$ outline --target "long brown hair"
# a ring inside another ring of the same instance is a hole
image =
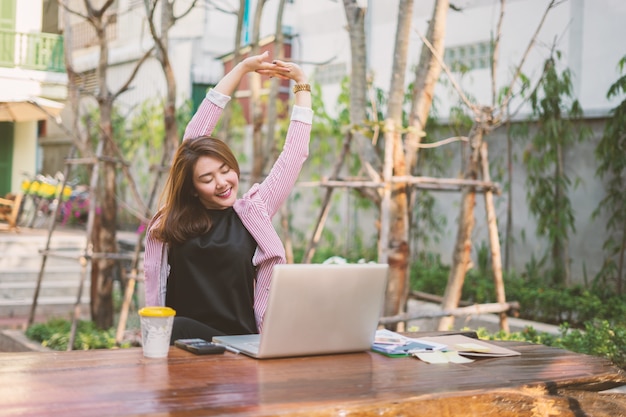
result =
[[[177,149],[161,199],[163,203],[160,209],[152,220],[153,225],[151,232],[155,238],[169,244],[179,244],[191,238],[208,232],[211,226],[211,221],[207,210],[199,201],[193,182],[193,177],[195,166],[199,158],[205,156],[213,157],[223,162],[237,173],[239,178],[240,170],[238,162],[228,145],[219,139],[208,136],[203,136],[198,138],[185,140]]]

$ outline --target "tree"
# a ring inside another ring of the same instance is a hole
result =
[[[248,75],[251,93],[249,105],[251,121],[253,130],[252,134],[253,140],[253,157],[250,181],[250,185],[260,182],[266,158],[262,131],[263,119],[263,110],[260,102],[261,92],[261,78],[260,74],[252,73]],[[262,13],[266,0],[258,0],[255,12],[250,55],[257,55],[259,52],[260,28]]]
[[[237,23],[235,35],[235,41],[233,47],[233,66],[237,64],[240,61],[242,36],[244,20],[244,16],[246,0],[239,0],[239,7],[237,11]],[[217,137],[223,140],[227,140],[227,134],[230,130],[233,112],[233,106],[226,106],[221,119],[222,129],[215,133]]]
[[[344,0],[344,8],[346,16],[350,41],[351,60],[350,83],[350,105],[349,109],[350,119],[350,129],[352,133],[352,137],[356,145],[356,149],[367,177],[376,181],[381,179],[382,162],[375,149],[364,133],[367,117],[366,109],[368,84],[367,79],[367,70],[365,24],[365,9],[359,7],[358,0]],[[363,191],[371,199],[378,204],[381,196],[376,192]]]
[[[114,14],[108,12],[116,1],[108,0],[98,3],[102,5],[96,8],[92,0],[84,0],[82,8],[72,8],[68,1],[59,0],[64,11],[80,18],[91,25],[95,33],[98,44],[99,58],[96,69],[98,89],[94,97],[97,103],[99,112],[98,129],[98,141],[102,151],[91,150],[90,154],[98,157],[92,172],[92,191],[97,197],[91,201],[92,205],[99,204],[99,213],[93,220],[93,227],[90,232],[91,251],[87,255],[93,257],[91,272],[91,314],[93,322],[100,328],[107,329],[113,325],[113,300],[112,296],[113,282],[117,261],[109,255],[117,252],[117,202],[116,198],[118,161],[122,163],[123,169],[128,176],[127,166],[114,140],[112,121],[114,101],[128,89],[143,62],[151,55],[152,49],[148,50],[138,62],[126,81],[116,92],[110,92],[108,85],[108,43],[106,31]],[[75,74],[71,55],[73,51],[71,47],[65,47],[68,73]],[[78,81],[76,77],[70,77],[70,83]],[[80,100],[80,97],[73,95],[71,99]],[[70,91],[75,91],[76,87],[70,85]],[[80,118],[79,114],[75,114],[75,119]],[[77,104],[72,107],[78,109]]]
[[[448,8],[448,0],[440,0],[435,3],[435,10],[429,26],[429,34],[438,46],[435,52],[423,52],[417,68],[410,131],[403,142],[403,108],[405,92],[405,77],[413,8],[413,0],[400,0],[398,8],[398,25],[396,33],[392,77],[388,95],[388,106],[384,124],[384,165],[380,160],[373,146],[361,132],[366,124],[366,111],[367,73],[365,52],[364,9],[359,8],[356,1],[343,0],[351,42],[352,64],[350,83],[350,121],[358,152],[368,176],[376,181],[383,180],[384,186],[382,192],[364,192],[374,203],[380,205],[379,262],[389,263],[390,268],[384,315],[395,315],[404,310],[408,292],[410,243],[409,236],[409,212],[408,187],[406,183],[392,182],[392,176],[405,177],[415,161],[419,138],[429,112],[436,79],[440,70],[434,55],[442,55],[446,13]]]
[[[186,16],[195,7],[198,0],[193,0],[183,12],[177,16],[173,13],[176,4],[176,0],[161,1],[157,0],[144,0],[144,4],[146,11],[148,24],[156,49],[156,57],[161,65],[166,81],[167,90],[163,110],[164,114],[165,136],[164,156],[163,161],[171,161],[178,146],[179,142],[178,130],[176,118],[176,103],[177,87],[172,65],[169,58],[169,31],[176,23],[180,19]],[[159,30],[155,22],[155,13],[159,4],[161,12]]]
[[[548,12],[558,5],[561,1],[553,0],[548,4],[532,37],[508,85],[497,102],[498,96],[496,91],[495,70],[498,60],[497,52],[500,35],[501,25],[504,15],[505,0],[500,0],[501,10],[496,34],[492,46],[492,105],[480,105],[472,103],[462,92],[446,69],[452,83],[465,104],[471,111],[474,122],[468,136],[468,142],[469,150],[464,175],[466,179],[476,179],[483,172],[483,177],[488,174],[488,166],[487,161],[481,161],[481,154],[487,155],[487,143],[483,140],[488,134],[508,120],[510,116],[508,109],[509,103],[516,93],[515,86],[521,76],[522,69],[528,55],[545,21]],[[462,194],[456,240],[453,253],[453,260],[442,304],[442,309],[450,309],[458,306],[465,277],[470,264],[471,240],[475,222],[474,215],[476,192],[473,186],[464,187]],[[497,302],[505,303],[505,296],[502,278],[502,267],[499,249],[499,241],[493,238],[498,234],[493,230],[497,227],[495,214],[489,207],[490,193],[486,192],[488,226],[490,230],[490,242],[492,258],[492,266],[496,288]],[[454,317],[443,317],[439,323],[438,330],[448,330],[454,321]],[[505,331],[509,331],[505,313],[500,313],[500,326]],[[481,163],[486,164],[481,169]]]
[[[605,180],[607,185],[606,194],[594,213],[595,217],[601,212],[608,214],[608,220],[606,225],[607,237],[604,243],[604,248],[608,251],[608,255],[598,276],[605,281],[614,281],[616,291],[618,295],[622,295],[624,290],[624,278],[626,266],[626,210],[626,160],[624,156],[626,149],[626,88],[626,75],[624,71],[626,67],[626,55],[618,63],[621,76],[610,87],[607,93],[607,98],[623,97],[623,99],[611,112],[611,117],[607,120],[602,137],[595,150],[596,157],[599,161],[597,175]]]
[[[408,209],[407,184],[391,182],[392,176],[407,176],[407,169],[402,140],[403,120],[403,106],[409,35],[413,13],[413,0],[400,0],[398,12],[398,24],[396,32],[394,58],[386,118],[384,122],[384,136],[385,144],[383,178],[385,183],[381,208],[381,232],[379,261],[389,263],[388,282],[384,313],[388,316],[396,314],[403,311],[408,293],[409,241],[408,230]],[[388,233],[388,238],[383,237]]]
[[[588,130],[578,128],[576,122],[582,118],[582,110],[578,101],[574,99],[570,71],[565,69],[560,75],[556,69],[557,60],[552,56],[545,63],[543,76],[537,88],[531,93],[530,100],[534,118],[538,120],[538,129],[531,142],[531,148],[524,154],[524,160],[528,173],[526,184],[530,212],[538,218],[537,231],[540,236],[546,236],[550,243],[553,269],[551,275],[553,284],[568,286],[570,281],[569,254],[569,233],[575,231],[573,209],[567,194],[572,185],[572,181],[566,171],[565,151],[585,138]]]

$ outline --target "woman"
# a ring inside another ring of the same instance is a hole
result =
[[[238,64],[209,92],[186,129],[184,139],[175,156],[164,192],[164,204],[151,221],[147,235],[144,258],[146,305],[166,305],[177,310],[171,341],[181,338],[202,338],[209,341],[214,335],[256,333],[262,330],[273,265],[286,262],[284,248],[272,224],[272,218],[288,196],[308,155],[312,118],[310,87],[304,73],[298,65],[281,61],[267,62],[268,52],[245,59]],[[283,150],[264,182],[255,185],[241,197],[237,198],[240,171],[236,158],[225,143],[210,136],[230,96],[245,74],[252,72],[295,81],[295,101]]]

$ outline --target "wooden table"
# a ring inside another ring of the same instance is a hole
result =
[[[431,365],[414,358],[389,358],[373,352],[272,360],[257,360],[227,352],[222,355],[197,356],[172,347],[168,359],[145,359],[140,348],[44,353],[37,352],[0,354],[0,415],[5,416],[168,416],[182,417],[227,415],[232,416],[477,416],[626,416],[626,394],[599,394],[598,391],[626,384],[625,372],[603,359],[539,345],[516,342],[496,342],[523,354],[518,357],[481,359],[469,364]]]

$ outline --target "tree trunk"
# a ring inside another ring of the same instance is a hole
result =
[[[233,60],[232,65],[234,66],[239,62],[241,54],[241,41],[243,28],[245,5],[246,0],[239,0],[239,7],[237,15],[237,25],[235,35],[235,42],[233,50]],[[217,132],[215,132],[216,136],[222,140],[227,141],[230,131],[231,119],[232,121],[233,105],[225,106],[221,119],[221,124],[222,128]]]
[[[169,30],[173,26],[175,21],[173,12],[174,2],[162,1],[161,35],[157,44],[162,46],[158,50],[157,54],[163,70],[166,81],[167,89],[167,93],[163,111],[164,111],[165,142],[164,151],[170,157],[165,160],[171,161],[178,146],[179,142],[178,130],[176,118],[176,101],[177,87],[174,72],[169,57]]]
[[[382,167],[381,161],[370,141],[362,132],[367,119],[366,109],[368,85],[367,80],[367,61],[366,57],[367,49],[365,31],[365,10],[359,7],[357,0],[343,0],[344,8],[348,25],[351,55],[350,92],[350,104],[349,109],[351,130],[353,130],[353,140],[357,147],[357,151],[368,176],[373,180],[379,180]],[[381,201],[377,192],[373,193],[369,192],[368,197],[377,204]]]
[[[507,204],[506,227],[505,238],[504,240],[505,244],[504,269],[508,272],[513,262],[511,250],[513,242],[513,186],[512,188],[513,180],[513,151],[512,149],[513,143],[511,135],[511,123],[507,113],[506,130],[506,138],[507,146],[506,151],[508,180],[507,195]]]
[[[249,107],[252,127],[253,147],[253,157],[250,181],[250,186],[260,181],[262,177],[265,163],[265,150],[262,131],[263,121],[263,110],[260,102],[261,92],[261,75],[252,72],[249,76],[249,82],[251,93]],[[259,52],[260,26],[261,18],[265,0],[258,0],[254,18],[254,24],[250,55],[257,55]]]
[[[264,165],[267,170],[273,164],[273,160],[278,157],[279,152],[279,148],[276,143],[275,133],[278,116],[277,109],[279,90],[282,80],[278,78],[274,78],[270,80],[270,87],[267,104],[267,127],[266,144],[264,153],[266,156]],[[280,0],[279,4],[275,29],[274,58],[281,60],[285,60],[283,48],[284,42],[284,37],[282,28],[283,24],[283,16],[285,0]]]
[[[96,97],[100,115],[98,134],[98,140],[103,151],[102,156],[105,162],[96,161],[101,167],[100,181],[97,185],[99,189],[97,193],[91,190],[91,195],[97,195],[96,199],[91,199],[90,204],[99,210],[96,221],[97,227],[93,227],[89,240],[92,246],[92,253],[98,254],[97,258],[91,262],[91,288],[92,296],[90,308],[93,322],[100,328],[107,329],[113,325],[113,313],[112,290],[117,262],[109,255],[117,253],[117,202],[116,198],[117,184],[117,173],[116,160],[122,157],[114,141],[112,124],[113,104],[116,97],[126,90],[136,75],[140,66],[148,56],[148,53],[138,62],[133,72],[117,93],[113,94],[109,91],[107,83],[108,57],[108,42],[106,32],[110,17],[107,10],[114,4],[114,0],[98,2],[102,7],[95,9],[91,0],[83,0],[87,14],[84,20],[94,27],[99,48],[99,58],[96,70],[98,78],[98,93]],[[83,14],[69,8],[66,2],[61,4],[67,12],[82,16]],[[72,54],[70,50],[65,53]],[[75,80],[70,77],[70,82]]]
[[[400,176],[407,175],[404,152],[401,133],[405,75],[408,51],[408,43],[413,11],[413,0],[400,0],[398,11],[398,24],[395,41],[395,47],[387,115],[385,122],[385,159],[384,178],[385,182],[384,200],[388,200],[389,211],[385,214],[381,209],[381,229],[388,228],[388,241],[381,239],[380,245],[381,251],[379,259],[388,261],[389,267],[388,284],[384,311],[386,316],[396,315],[404,311],[408,292],[408,271],[409,261],[407,185],[401,183],[391,184],[391,175]]]
[[[457,235],[454,248],[452,264],[443,298],[442,305],[442,310],[451,310],[457,307],[461,298],[464,281],[471,259],[471,239],[475,221],[474,213],[476,194],[473,187],[464,187],[461,198],[461,209],[458,224]],[[464,179],[477,179],[479,171],[479,151],[483,140],[485,121],[480,119],[473,127],[469,136],[470,150]],[[454,317],[445,317],[440,320],[438,330],[448,330],[454,325]],[[485,118],[485,113],[481,119]]]
[[[117,210],[116,191],[116,165],[110,161],[116,157],[113,141],[112,116],[113,110],[112,96],[108,89],[107,81],[108,59],[108,41],[106,37],[106,23],[102,20],[107,19],[106,15],[96,14],[92,18],[99,44],[99,60],[97,70],[99,91],[96,98],[98,102],[100,114],[99,129],[99,141],[103,142],[103,155],[108,161],[102,163],[100,190],[98,202],[100,211],[98,216],[99,226],[93,229],[92,242],[95,253],[116,253]],[[108,330],[113,324],[113,306],[112,299],[113,277],[116,261],[105,258],[100,258],[92,262],[92,280],[91,285],[93,297],[91,301],[91,310],[92,318],[97,327]]]
[[[264,153],[264,164],[266,171],[274,161],[279,156],[279,149],[275,135],[277,119],[278,119],[277,109],[279,90],[283,80],[277,78],[270,79],[270,89],[267,104],[267,128],[266,143]],[[279,209],[280,223],[282,227],[282,239],[284,243],[287,263],[294,263],[293,244],[290,232],[289,210],[287,202]],[[274,57],[280,60],[285,60],[283,48],[284,43],[283,26],[283,19],[285,0],[279,0],[275,30]]]
[[[406,164],[411,173],[415,169],[418,159],[419,144],[423,136],[434,95],[434,91],[442,69],[441,65],[427,46],[423,45],[421,50],[420,59],[415,74],[415,80],[413,84],[411,110],[409,116],[409,130],[405,136],[406,156]],[[430,41],[437,55],[443,60],[444,44],[447,14],[449,7],[449,0],[437,0],[435,5],[426,36]]]
[[[497,301],[499,303],[506,303],[505,289],[503,279],[502,268],[501,251],[497,221],[497,216],[493,200],[493,192],[487,189],[484,194],[485,200],[485,207],[487,215],[487,221],[492,263],[492,270]],[[489,170],[487,142],[483,142],[481,146],[480,155],[480,159],[482,167],[482,176],[484,181],[491,181]],[[506,312],[500,312],[499,316],[500,322],[500,329],[505,332],[509,333],[508,321]]]
[[[568,250],[568,238],[566,232],[555,237],[552,249],[552,256],[556,272],[554,275],[557,280],[556,284],[561,284],[568,286],[570,282],[569,253]],[[555,203],[558,207],[563,205],[563,200],[567,198],[561,184],[561,179],[565,178],[564,165],[563,146],[557,142],[556,146],[555,177],[558,181],[555,181]],[[565,230],[566,226],[559,226],[559,230]]]

